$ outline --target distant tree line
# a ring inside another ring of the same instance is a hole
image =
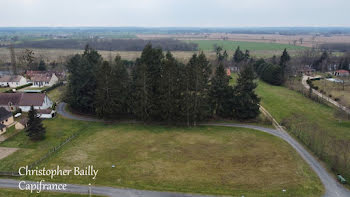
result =
[[[324,43],[326,44],[321,44],[319,47],[320,49],[330,51],[335,51],[346,52],[350,52],[350,43]]]
[[[222,61],[218,61],[216,65],[210,64],[204,53],[194,54],[186,65],[176,60],[170,52],[163,53],[162,49],[152,47],[152,44],[147,44],[143,50],[141,57],[137,59],[134,65],[128,68],[123,60],[118,55],[112,62],[104,61],[97,51],[87,46],[83,55],[76,55],[67,62],[67,67],[69,74],[69,81],[67,90],[66,101],[73,109],[87,113],[94,113],[105,119],[112,119],[135,118],[142,121],[152,121],[193,125],[212,118],[226,118],[249,119],[257,117],[259,113],[259,99],[253,90],[258,86],[254,81],[256,77],[252,66],[248,65],[242,68],[235,86],[229,84],[230,76],[227,75],[226,70]],[[212,74],[212,67],[216,69]]]
[[[145,46],[149,43],[156,47],[159,47],[165,50],[176,51],[195,51],[198,49],[198,45],[194,43],[189,43],[177,40],[171,39],[144,40],[142,39],[88,39],[84,40],[72,39],[59,39],[57,40],[52,40],[30,41],[25,41],[21,43],[14,45],[17,48],[46,48],[75,49],[84,49],[85,45],[88,44],[93,48],[97,50],[110,50],[133,51],[142,51]]]

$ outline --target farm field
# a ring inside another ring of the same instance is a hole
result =
[[[192,42],[198,44],[198,46],[200,50],[209,51],[213,51],[214,49],[214,45],[220,46],[225,50],[230,51],[234,51],[239,45],[241,49],[241,50],[258,51],[273,51],[275,50],[282,51],[286,48],[288,50],[301,50],[306,49],[306,47],[290,45],[286,44],[272,43],[250,42],[238,41],[222,40],[192,40],[187,42]]]
[[[68,136],[69,131],[82,129],[80,135],[43,163],[41,167],[51,168],[59,165],[63,168],[71,168],[75,166],[85,167],[88,163],[100,171],[95,181],[88,177],[72,176],[59,176],[49,181],[84,184],[88,184],[127,187],[142,189],[232,195],[265,196],[279,196],[283,188],[287,190],[286,196],[320,196],[323,191],[322,185],[318,178],[296,152],[284,141],[274,136],[250,129],[206,126],[191,128],[156,126],[148,126],[136,124],[116,124],[88,123],[70,120],[59,117],[53,120],[44,120],[48,133],[48,137],[44,142],[33,143],[26,139],[23,132],[4,142],[0,146],[23,148],[0,162],[0,170],[14,170],[18,167],[32,162],[42,154],[40,150],[46,150],[59,143],[64,136]],[[114,164],[116,168],[110,168]],[[45,177],[35,177],[41,179]],[[33,179],[34,177],[25,177]]]
[[[312,82],[315,85],[319,87],[319,91],[322,90],[326,92],[325,94],[327,95],[331,94],[332,96],[332,98],[337,98],[339,99],[338,103],[339,102],[345,106],[350,107],[350,81],[348,80],[344,86],[344,90],[343,88],[343,84],[341,83],[337,83],[333,82],[323,79],[319,80],[316,80]]]
[[[252,56],[257,57],[272,57],[273,55],[280,56],[284,48],[289,48],[284,46],[296,47],[294,46],[280,44],[260,43],[252,44],[248,42],[243,42],[240,49],[249,49]],[[40,57],[46,61],[46,62],[50,62],[54,61],[58,63],[63,63],[70,57],[76,54],[82,54],[84,50],[70,49],[32,49],[36,57]],[[111,56],[114,57],[119,54],[123,59],[130,60],[136,60],[141,55],[141,51],[105,51],[99,50],[98,52],[102,55],[104,59],[109,59]],[[194,53],[198,53],[198,51],[172,51],[174,57],[183,62],[187,62],[191,58]],[[208,59],[213,60],[217,57],[213,49],[214,41],[203,41],[204,52]],[[7,48],[0,48],[0,60],[3,62],[10,62],[9,52]],[[231,59],[237,46],[235,41],[236,44],[224,44],[229,49],[228,54]],[[293,49],[288,51],[291,56],[295,55],[305,47],[295,46],[299,49]],[[24,49],[19,48],[14,50],[18,55],[22,53]],[[270,46],[272,45],[278,45],[276,46]]]

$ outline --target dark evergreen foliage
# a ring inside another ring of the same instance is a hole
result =
[[[233,87],[229,85],[229,81],[231,78],[229,75],[228,77],[223,65],[224,64],[219,64],[219,65],[216,70],[215,74],[211,81],[210,95],[212,111],[215,116],[226,118],[232,118],[233,109],[232,100]]]
[[[254,90],[257,86],[257,84],[253,81],[257,78],[252,66],[248,65],[243,68],[243,69],[239,74],[239,75],[236,86],[234,88],[234,94],[233,92],[234,100],[234,116],[238,119],[250,119],[255,118],[259,115],[260,111],[259,110],[259,106],[260,98],[255,94]]]
[[[36,111],[32,105],[28,114],[28,125],[26,129],[27,136],[32,140],[35,141],[42,140],[45,138],[46,130],[43,126],[42,121],[38,116]]]

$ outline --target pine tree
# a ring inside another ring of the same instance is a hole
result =
[[[192,123],[196,127],[197,122],[208,118],[210,114],[209,95],[209,83],[210,69],[210,65],[203,52],[201,52],[200,55],[193,55],[186,67],[186,70],[188,79],[187,89],[186,91],[188,96],[187,111],[187,123],[188,125]]]
[[[145,64],[146,66],[146,82],[148,90],[147,91],[147,95],[149,102],[148,107],[147,105],[149,114],[153,121],[154,120],[160,120],[161,118],[161,112],[159,107],[160,105],[160,94],[161,68],[163,56],[163,53],[161,49],[157,48],[152,48],[152,44],[147,44],[149,45],[146,45],[143,51],[140,59],[141,63]]]
[[[149,91],[148,85],[146,82],[147,80],[146,65],[137,60],[134,68],[132,72],[132,111],[136,118],[141,120],[144,121],[149,120],[150,116],[149,115],[149,102],[150,104],[148,93],[148,89]]]
[[[97,84],[95,102],[96,112],[99,117],[104,118],[109,118],[113,116],[115,112],[116,103],[115,101],[115,97],[118,96],[116,90],[118,84],[113,83],[116,78],[115,79],[115,74],[112,67],[109,62],[105,61],[104,61],[97,71]]]
[[[179,64],[172,55],[169,51],[168,51],[162,64],[160,89],[161,95],[161,103],[160,107],[161,111],[161,120],[165,120],[169,123],[174,122],[181,120],[181,112],[180,114],[182,91],[180,81],[181,80],[180,75],[180,71]]]
[[[239,46],[238,46],[234,54],[233,58],[234,62],[239,63],[244,60],[244,53],[241,51]]]
[[[76,55],[69,60],[66,67],[67,67],[69,74],[66,98],[66,102],[73,108],[79,111],[91,113],[95,112],[95,97],[97,84],[96,75],[98,69],[102,62],[102,57],[98,53],[98,52],[92,49],[87,45],[83,54],[84,55]]]
[[[290,57],[286,49],[285,48],[280,58],[280,62],[279,65],[283,68],[285,67],[287,62],[289,62],[291,58]]]
[[[144,49],[142,53],[141,58],[137,59],[135,68],[133,72],[133,106],[135,115],[139,118],[143,120],[161,120],[161,111],[159,107],[161,102],[160,97],[161,67],[163,56],[162,50],[157,48],[152,48],[152,44],[147,44]],[[137,103],[137,106],[134,104]]]
[[[222,63],[217,67],[217,68],[214,76],[211,81],[210,95],[211,101],[212,110],[214,114],[215,115],[226,118],[228,117],[232,117],[232,111],[233,113],[232,106],[232,102],[231,98],[232,94],[232,88],[229,84],[230,76],[227,76],[227,74]]]
[[[234,94],[233,92],[234,100],[234,116],[239,119],[249,119],[256,118],[259,114],[259,106],[260,98],[255,94],[254,90],[257,86],[257,85],[254,81],[256,78],[256,76],[251,65],[248,65],[244,67],[244,69],[239,73],[239,77],[238,77],[236,86],[234,88]]]
[[[36,111],[32,105],[28,114],[28,118],[29,118],[28,122],[28,126],[26,130],[27,135],[31,140],[35,141],[42,140],[45,138],[46,130],[43,126],[42,121],[38,116]]]
[[[40,60],[38,67],[38,70],[41,71],[45,71],[46,69],[46,64],[44,60]]]

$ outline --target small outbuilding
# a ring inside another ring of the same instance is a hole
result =
[[[334,76],[345,77],[349,76],[349,71],[345,70],[337,70],[333,72],[333,74]]]

